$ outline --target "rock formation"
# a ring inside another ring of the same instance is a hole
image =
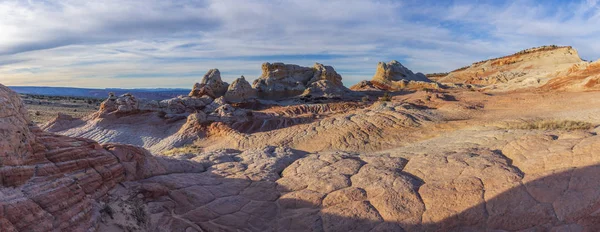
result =
[[[117,97],[111,92],[109,95],[108,99],[101,103],[100,111],[105,112],[114,112],[116,111],[124,113],[134,111],[139,109],[139,104],[137,99],[132,95],[127,93]]]
[[[600,90],[600,59],[598,61],[587,63],[574,64],[572,67],[565,71],[559,72],[556,75],[556,77],[551,79],[544,85],[539,88],[552,91],[558,90],[577,91],[583,91]]]
[[[541,47],[527,49],[508,56],[477,62],[469,66],[455,70],[443,77],[437,78],[437,81],[443,83],[464,83],[477,85],[500,91],[526,88],[531,87],[538,87],[545,84],[559,73],[567,71],[575,65],[585,65],[586,62],[582,61],[576,50],[569,46],[564,47],[554,46],[543,46]]]
[[[21,169],[17,166],[35,162],[43,157],[34,156],[32,145],[34,138],[29,129],[29,119],[26,117],[27,111],[23,105],[19,96],[3,85],[0,85],[0,135],[2,138],[0,141],[0,168],[6,171],[10,169],[11,166],[15,168]],[[5,179],[0,183],[6,183]]]
[[[349,88],[356,91],[369,91],[376,90],[395,91],[403,89],[440,89],[440,84],[430,81],[423,73],[414,73],[399,62],[395,60],[393,60],[387,63],[379,62],[377,66],[376,72],[371,81],[363,81]]]
[[[303,93],[302,96],[321,97],[329,97],[327,98],[336,97],[342,97],[350,94],[350,90],[345,87],[329,80],[317,80],[319,81],[312,82]]]
[[[264,63],[262,66],[262,75],[253,83],[253,87],[258,90],[259,97],[266,98],[280,98],[294,96],[302,94],[307,88],[311,88],[312,84],[326,79],[329,83],[325,83],[317,84],[312,86],[313,92],[318,93],[323,93],[336,92],[345,89],[341,81],[341,77],[331,66],[327,66],[317,63],[311,68],[288,64],[278,63]],[[320,87],[335,88],[330,91],[329,89],[320,89],[319,91],[313,91]]]
[[[257,98],[257,92],[250,84],[245,78],[246,77],[242,76],[232,82],[229,86],[225,95],[225,100],[238,103],[241,102],[245,102],[249,100]]]
[[[193,88],[189,95],[191,97],[199,97],[207,95],[213,98],[223,96],[227,90],[228,84],[222,81],[219,69],[210,69],[203,77],[200,83],[196,83]]]
[[[209,87],[205,84],[195,83],[192,90],[188,96],[191,97],[200,97],[207,96],[212,98],[216,98],[214,93],[210,87]]]
[[[0,84],[0,132],[3,137],[0,141],[0,205],[3,209],[0,215],[0,228],[4,231],[84,231],[93,230],[97,225],[98,200],[124,178],[123,168],[119,163],[117,158],[94,141],[85,139],[71,138],[47,133],[30,124],[25,112],[24,107],[18,95]]]
[[[405,80],[408,81],[416,81],[431,82],[424,74],[418,73],[414,74],[412,71],[405,67],[399,62],[395,60],[393,60],[387,63],[379,62],[377,66],[376,72],[372,80],[372,81],[376,81],[382,83]]]

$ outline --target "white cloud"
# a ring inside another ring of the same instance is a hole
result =
[[[525,48],[547,44],[574,45],[585,58],[593,59],[600,50],[600,44],[594,40],[600,35],[600,12],[596,1],[585,1],[558,6],[544,2],[525,1],[511,2],[500,5],[463,3],[454,4],[435,2],[416,4],[389,0],[275,0],[271,1],[253,0],[244,1],[224,0],[190,1],[129,0],[83,1],[71,0],[57,1],[1,1],[0,7],[0,83],[8,85],[39,85],[101,87],[189,87],[209,68],[219,68],[228,82],[244,73],[250,80],[258,76],[261,62],[283,61],[307,66],[319,62],[334,66],[343,76],[346,84],[353,84],[372,75],[378,61],[399,60],[413,71],[424,72],[448,71],[482,59],[509,54]]]

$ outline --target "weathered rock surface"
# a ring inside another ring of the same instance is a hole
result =
[[[340,91],[340,89],[345,89],[341,81],[342,77],[330,66],[327,66],[317,63],[312,67],[304,67],[296,65],[279,63],[264,63],[262,66],[262,75],[254,81],[253,86],[258,91],[259,97],[266,98],[280,98],[294,96],[302,94],[307,88],[311,88],[313,93],[324,93]],[[325,80],[329,83],[325,84],[319,84],[313,85],[311,84]],[[318,87],[320,91],[315,91]],[[323,87],[326,89],[321,89]]]
[[[257,92],[250,84],[245,78],[244,76],[243,76],[231,82],[233,83],[228,87],[227,91],[224,96],[226,101],[239,103],[240,102],[245,102],[249,100],[257,98]]]
[[[97,225],[97,200],[102,197],[119,182],[123,180],[123,169],[117,158],[94,141],[67,137],[46,133],[31,125],[24,111],[24,107],[18,95],[0,84],[0,127],[3,137],[0,142],[0,205],[3,210],[0,214],[0,228],[4,231],[84,231],[93,230]]]
[[[413,73],[412,71],[405,67],[399,62],[395,60],[393,60],[387,63],[379,62],[377,66],[376,72],[372,80],[373,81],[384,83],[392,81],[399,81],[403,80],[410,81],[416,81],[431,82],[424,74],[420,73]]]
[[[349,88],[356,91],[371,91],[375,90],[396,91],[404,89],[409,89],[413,90],[420,89],[438,89],[442,87],[439,84],[431,81],[423,73],[414,73],[399,62],[395,60],[393,60],[387,63],[379,62],[377,66],[376,72],[371,81],[363,81]]]
[[[558,76],[550,80],[544,85],[539,88],[552,91],[558,90],[575,91],[583,91],[600,90],[600,60],[594,62],[588,63],[582,63],[574,64],[572,67],[565,71],[559,72],[555,75]]]
[[[199,85],[194,85],[194,88],[190,94],[190,96],[196,96],[200,97],[204,94],[210,93],[214,94],[213,98],[223,96],[227,90],[228,84],[222,81],[219,69],[211,69],[204,75]],[[203,87],[207,88],[203,94],[202,90]]]
[[[40,158],[33,155],[32,141],[35,139],[28,129],[29,125],[29,120],[27,117],[27,112],[19,96],[3,85],[0,85],[0,135],[2,138],[0,141],[0,162],[1,166],[8,166],[21,165],[36,161]]]
[[[127,93],[117,97],[113,93],[109,93],[108,99],[101,103],[100,110],[101,112],[106,113],[115,112],[126,113],[138,110],[139,106],[138,100],[132,95]]]
[[[207,96],[212,98],[216,98],[216,97],[213,91],[210,87],[205,84],[195,83],[191,91],[188,96],[191,97],[200,97]]]
[[[479,85],[500,91],[542,86],[559,73],[567,71],[575,65],[583,65],[587,62],[582,61],[576,50],[569,46],[565,47],[549,46],[543,46],[529,49],[507,56],[474,63],[471,65],[451,72],[447,75],[436,80],[442,83],[462,83]]]

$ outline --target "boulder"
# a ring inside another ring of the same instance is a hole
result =
[[[224,97],[219,97],[206,106],[203,111],[208,114],[212,113],[214,111],[218,108],[226,104],[227,104],[224,99]]]
[[[336,72],[332,66],[326,66],[316,62],[313,68],[315,71],[313,77],[307,84],[307,86],[312,84],[313,83],[323,80],[327,80],[332,86],[336,86],[338,87],[343,86],[342,79],[341,75],[340,75]]]
[[[204,112],[200,111],[199,111],[189,115],[187,118],[186,124],[201,124],[207,121],[207,116]]]
[[[257,97],[257,92],[250,84],[245,78],[246,77],[242,76],[241,77],[232,82],[224,96],[226,101],[233,102],[245,102],[249,100]]]
[[[111,92],[109,95],[108,99],[101,103],[100,111],[104,113],[119,112],[129,112],[134,111],[139,109],[139,104],[137,99],[131,94],[127,93],[117,97]]]
[[[325,79],[326,80],[321,80],[311,83],[302,95],[307,96],[309,95],[315,97],[341,97],[351,92],[347,88],[342,85],[337,85],[333,82],[329,80]]]
[[[212,98],[223,96],[228,88],[228,84],[222,81],[219,69],[211,69],[205,74],[200,83],[196,84],[193,88],[198,91],[195,94],[193,89],[190,95],[193,96],[203,96],[199,94],[207,94],[205,95],[212,94]]]
[[[215,98],[215,95],[211,87],[207,86],[206,84],[196,83],[193,87],[192,91],[190,92],[188,96],[193,97],[197,97],[208,96],[212,98]]]
[[[262,66],[262,75],[254,81],[253,86],[257,90],[260,97],[263,98],[282,98],[301,94],[305,89],[305,84],[314,76],[314,70],[310,68],[291,64],[277,63],[264,63]]]

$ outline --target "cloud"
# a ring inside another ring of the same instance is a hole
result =
[[[345,84],[349,85],[372,76],[378,61],[400,60],[406,67],[419,72],[440,72],[447,71],[484,59],[513,53],[526,48],[547,44],[574,45],[585,59],[597,59],[600,45],[596,40],[600,34],[600,12],[597,1],[516,1],[512,2],[482,1],[454,1],[332,0],[328,1],[312,0],[249,0],[161,1],[157,0],[55,1],[32,1],[1,1],[0,7],[0,83],[11,85],[60,85],[94,87],[190,87],[209,68],[219,68],[228,82],[243,74],[251,80],[260,75],[260,63],[280,61],[308,66],[318,62],[333,66],[342,74]]]

